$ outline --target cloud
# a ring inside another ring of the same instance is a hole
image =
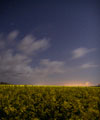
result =
[[[16,41],[12,41],[15,40],[16,40],[17,36],[18,38],[19,32],[18,30],[13,30],[15,31],[12,31],[8,34],[1,33],[0,36],[0,50],[9,49],[7,48],[16,47],[11,45],[14,45],[14,42],[16,45]]]
[[[13,83],[24,84],[37,84],[44,83],[49,81],[56,76],[56,75],[61,74],[64,72],[64,62],[62,61],[52,61],[49,59],[41,59],[39,64],[38,64],[34,67],[32,67],[32,64],[34,64],[34,59],[34,54],[38,52],[38,51],[45,50],[49,47],[49,41],[46,39],[41,39],[37,40],[33,35],[27,35],[16,44],[10,44],[9,41],[13,39],[16,39],[18,33],[13,31],[7,35],[4,35],[5,40],[4,38],[3,40],[3,36],[0,40],[1,45],[5,44],[4,45],[4,50],[3,48],[1,52],[0,50],[0,81]],[[17,33],[16,34],[16,35],[13,34]],[[5,41],[4,42],[4,43],[1,42]],[[16,43],[16,41],[13,42]],[[33,55],[33,56],[29,56],[32,55]]]
[[[49,46],[49,41],[46,39],[45,38],[37,40],[36,39],[33,35],[28,35],[23,38],[18,46],[18,50],[25,54],[30,55],[32,55],[39,51],[47,49]]]
[[[48,59],[44,59],[40,61],[40,65],[49,67],[50,68],[55,68],[53,67],[59,68],[63,66],[64,64],[64,62],[60,61],[51,61]]]
[[[75,59],[80,58],[86,55],[87,54],[92,52],[96,50],[95,48],[87,49],[89,48],[78,48],[72,51],[72,58]]]
[[[9,37],[9,39],[8,40],[8,36],[11,36],[11,33],[15,32],[13,31],[6,35],[2,34],[0,38],[0,43],[2,47],[0,49],[0,81],[4,82],[8,82],[14,84],[42,84],[40,85],[47,84],[59,84],[59,85],[66,82],[69,78],[70,83],[74,78],[82,78],[79,76],[80,68],[78,67],[71,67],[69,66],[67,67],[65,62],[56,60],[44,59],[42,58],[33,68],[34,62],[34,54],[38,54],[38,52],[41,52],[49,47],[50,43],[49,43],[48,39],[44,38],[42,39],[38,39],[31,34],[26,35],[26,36],[21,39],[19,39],[18,35],[16,34],[15,36],[17,37]],[[81,68],[89,68],[91,64],[92,67],[97,67],[93,64],[88,63],[90,64],[88,65],[81,65]],[[18,42],[15,41],[17,40],[16,38],[18,37]],[[12,40],[14,40],[13,43],[15,44],[11,44],[12,42]],[[91,51],[93,50],[87,49]]]
[[[31,61],[31,59],[26,56],[19,54],[13,55],[13,54],[12,50],[8,50],[3,53],[5,54],[0,55],[0,81],[11,81],[11,83],[16,82],[18,82],[15,80],[19,80],[20,81],[28,78],[27,76],[27,72],[28,74],[31,70],[31,67],[28,65]]]
[[[0,40],[0,49],[6,48],[5,47],[5,42],[2,40]]]
[[[0,36],[0,50],[5,48],[5,43],[3,33],[1,33]]]
[[[35,77],[35,80],[37,80],[37,84],[53,84],[57,82],[58,80],[58,75],[60,75],[64,74],[65,70],[64,69],[64,62],[62,61],[52,61],[48,59],[43,59],[39,62],[41,63],[35,68],[34,69],[33,75],[34,74],[33,76]]]
[[[31,67],[31,62],[33,62],[32,59],[26,56],[19,54],[13,55],[12,51],[10,50],[7,51],[3,54],[0,56],[0,81],[4,81],[8,82],[8,81],[12,83],[27,84],[40,84],[42,82],[47,82],[47,81],[52,79],[51,76],[54,76],[58,74],[62,74],[64,70],[63,71],[63,67],[64,63],[59,61],[50,61],[49,59],[45,59],[41,60],[39,65],[35,67]]]
[[[15,31],[10,32],[7,37],[7,39],[11,41],[15,39],[16,39],[19,34],[19,31],[17,30],[13,30]]]
[[[41,69],[41,72],[45,72],[47,75],[50,74],[48,75],[53,74],[57,74],[55,73],[59,74],[57,73],[63,73],[64,71],[64,62],[62,61],[51,61],[48,59],[44,59],[40,61],[40,67],[38,67],[37,72],[39,70],[40,71]]]
[[[82,64],[80,67],[80,68],[85,69],[98,67],[98,65],[91,63],[84,63],[86,64]]]

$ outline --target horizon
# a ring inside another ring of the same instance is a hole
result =
[[[70,84],[72,83],[68,84],[58,84],[60,85],[52,84],[13,84],[5,82],[0,82],[0,85],[6,85],[10,86],[8,85],[14,86],[12,85],[17,86],[57,86],[70,87],[91,87],[95,86],[93,87],[97,86],[96,87],[100,85],[98,84],[94,84],[96,85],[90,84],[88,82],[81,84],[83,83],[79,83],[73,84],[74,83]]]

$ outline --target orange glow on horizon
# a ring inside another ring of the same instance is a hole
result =
[[[65,86],[91,86],[93,85],[89,82],[84,82],[86,83],[67,83],[63,85]]]

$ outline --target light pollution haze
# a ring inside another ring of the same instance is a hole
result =
[[[39,0],[0,0],[0,82],[7,82],[13,84],[21,84],[44,85],[53,85],[84,86],[97,85],[100,81],[100,46],[99,48],[100,42],[100,4],[99,0]]]

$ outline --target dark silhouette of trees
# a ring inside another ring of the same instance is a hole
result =
[[[8,84],[10,83],[4,82],[0,82],[0,84]]]

